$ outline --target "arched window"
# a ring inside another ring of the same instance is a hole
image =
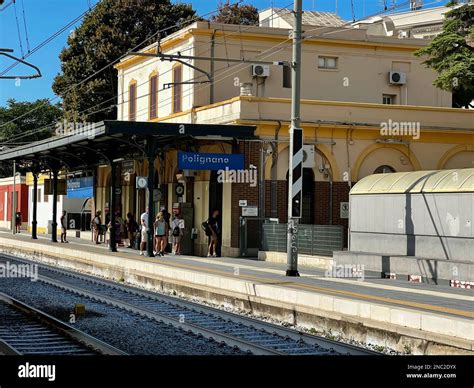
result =
[[[374,172],[374,174],[389,173],[394,173],[395,171],[395,169],[388,165],[380,165]]]
[[[136,99],[137,101],[137,85],[136,81],[131,81],[129,85],[129,121],[136,121],[137,104]]]
[[[150,75],[149,82],[149,120],[154,119],[158,117],[158,73],[154,72]]]
[[[173,79],[172,78],[173,86],[173,107],[172,111],[173,113],[177,113],[182,111],[182,83],[181,85],[182,79],[182,67],[181,65],[177,65],[173,67],[173,73],[172,71]]]

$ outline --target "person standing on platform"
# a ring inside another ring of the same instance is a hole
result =
[[[67,238],[67,219],[66,214],[67,214],[65,210],[63,210],[62,215],[60,219],[61,231],[61,243],[68,243]]]
[[[16,233],[20,233],[21,230],[22,218],[21,212],[17,211],[15,214],[15,227]]]
[[[209,245],[207,257],[217,257],[217,253],[216,250],[218,242],[219,227],[218,222],[219,210],[215,209],[212,213],[208,220],[207,225],[209,229],[210,235],[209,234],[210,239],[210,243]]]
[[[169,232],[171,228],[170,225],[170,221],[171,215],[164,206],[163,208],[162,206],[161,211],[162,213],[166,223],[167,223],[167,229]],[[170,252],[171,254],[172,250],[171,247],[169,247],[169,233],[167,233],[164,238],[164,243],[163,241],[164,247],[163,251],[166,253],[166,252]]]
[[[140,254],[140,255],[144,255],[144,252],[147,241],[147,236],[149,225],[149,208],[147,207],[145,212],[141,215],[140,219],[141,233]]]
[[[184,234],[185,226],[184,220],[181,217],[180,212],[176,213],[175,217],[171,224],[171,228],[173,239],[173,251],[175,255],[181,255],[181,242]]]
[[[95,244],[100,244],[99,240],[99,236],[101,228],[101,211],[97,211],[94,218],[92,222],[93,240]]]
[[[155,240],[155,250],[154,254],[160,256],[165,256],[165,250],[167,242],[167,237],[169,232],[169,228],[168,223],[163,212],[159,212],[157,216],[154,224]]]
[[[136,233],[138,229],[138,225],[134,218],[132,213],[128,212],[127,215],[126,223],[125,225],[127,234],[128,242],[128,248],[133,248],[133,246],[135,239]]]

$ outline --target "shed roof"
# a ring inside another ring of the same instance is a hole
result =
[[[365,177],[355,184],[349,193],[352,195],[371,194],[394,193],[455,192],[474,192],[474,168],[469,168],[465,169],[458,169],[434,171],[421,171],[380,174],[376,174]]]

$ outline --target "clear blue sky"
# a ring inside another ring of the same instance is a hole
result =
[[[23,20],[23,9],[27,28],[30,48],[33,48],[88,9],[89,5],[95,4],[98,0],[16,0],[16,10],[24,52],[27,52],[26,36]],[[59,53],[66,43],[68,30],[27,59],[40,68],[43,74],[42,78],[30,80],[22,80],[19,86],[15,85],[15,80],[0,80],[0,105],[5,106],[8,99],[13,98],[19,101],[31,101],[40,98],[55,98],[51,88],[52,81],[60,69]],[[12,5],[0,12],[0,47],[13,49],[16,56],[21,57],[20,45],[15,14],[15,7]],[[351,0],[303,0],[304,10],[335,11],[337,2],[338,6],[338,13],[343,19],[352,20]],[[358,19],[383,10],[383,0],[353,0],[355,17]],[[245,3],[252,4],[259,9],[264,9],[271,6],[278,7],[286,7],[291,4],[293,0],[244,0]],[[198,14],[203,15],[217,8],[218,0],[196,0],[191,2]],[[32,69],[20,65],[10,71],[8,75],[31,74]],[[0,56],[0,73],[13,62],[4,56]],[[423,2],[438,6],[445,4],[447,0],[425,0]],[[395,0],[399,4],[403,4],[407,0]],[[386,0],[387,4],[391,5],[394,0]],[[4,8],[11,0],[5,0]]]

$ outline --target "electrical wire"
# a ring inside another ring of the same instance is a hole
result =
[[[21,34],[20,29],[20,25],[18,19],[16,7],[16,2],[17,1],[13,0],[14,11],[16,23],[17,30],[19,42],[20,49],[22,57],[23,59],[24,57],[24,52],[22,42]]]
[[[150,36],[133,48],[128,52],[124,54],[115,60],[110,62],[101,69],[92,74],[76,84],[67,89],[64,93],[67,93],[74,88],[80,85],[107,68],[112,65],[129,55],[128,53],[135,50],[151,39],[155,37],[159,34],[182,24],[178,22],[174,25],[170,26],[158,31]],[[1,128],[24,117],[40,108],[38,105],[37,107],[1,125],[0,124],[0,128]],[[186,22],[191,23],[198,19],[212,14],[218,11],[218,8],[201,16],[197,16]],[[58,96],[46,100],[50,103],[60,97]],[[227,35],[227,37],[239,33],[238,31]],[[249,26],[244,30],[246,30],[255,26]],[[291,10],[287,11],[291,13]],[[205,43],[201,44],[204,45]]]
[[[113,65],[125,57],[129,55],[127,52],[116,59],[110,62],[106,65],[97,71],[85,78],[81,81],[71,86],[62,92],[65,94],[89,80],[109,67]],[[182,22],[178,22],[174,24],[154,33],[129,51],[133,51],[137,49],[151,39],[155,37],[160,33],[167,31],[181,25]],[[0,129],[1,128],[32,113],[40,108],[40,105],[31,110],[7,122],[0,125]],[[191,23],[201,18],[202,16],[197,16],[186,22]],[[57,96],[46,100],[49,104],[50,103],[60,98]],[[210,12],[209,12],[203,16],[206,16],[213,13],[218,12],[215,10]]]
[[[23,21],[25,32],[25,36],[27,47],[27,52],[30,53],[30,45],[29,41],[27,25],[25,12],[24,5],[24,0],[21,0],[22,9]]]

